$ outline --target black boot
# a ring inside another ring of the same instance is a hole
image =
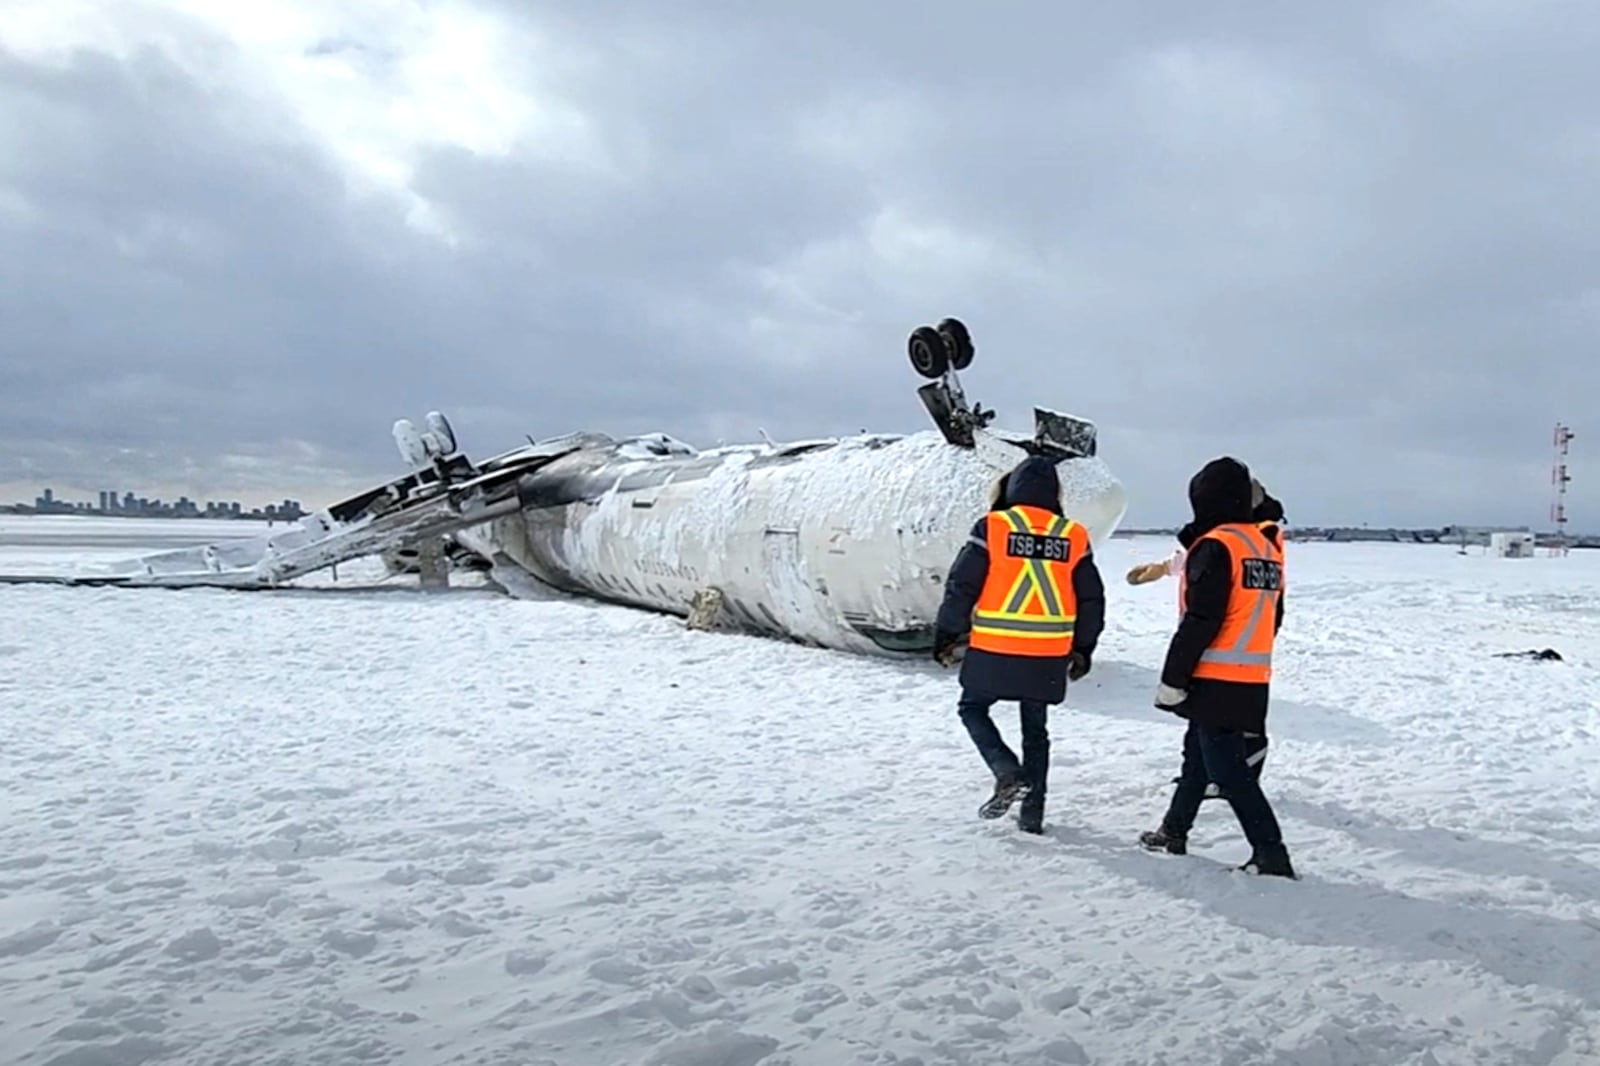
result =
[[[1042,798],[1030,792],[1029,796],[1024,800],[1018,821],[1020,831],[1036,835],[1043,835],[1043,806]]]
[[[1165,850],[1169,854],[1182,856],[1186,854],[1187,848],[1186,835],[1169,834],[1165,829],[1160,828],[1156,830],[1142,832],[1139,837],[1140,844],[1147,849],[1155,851]]]
[[[1274,854],[1254,853],[1250,860],[1238,867],[1240,871],[1263,876],[1277,876],[1295,880],[1299,879],[1293,867],[1286,849]]]
[[[1018,773],[1014,772],[1000,775],[997,779],[993,794],[979,809],[979,817],[988,821],[1005,815],[1016,801],[1026,796],[1029,788]]]

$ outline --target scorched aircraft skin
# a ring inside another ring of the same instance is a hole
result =
[[[380,553],[396,569],[414,569],[441,554],[454,565],[484,568],[511,592],[532,579],[555,590],[693,619],[696,625],[760,633],[857,653],[923,653],[929,650],[944,577],[977,518],[988,508],[994,483],[1029,453],[1056,458],[1065,512],[1085,526],[1095,546],[1111,536],[1126,510],[1125,490],[1098,455],[1094,424],[1036,407],[1031,435],[991,429],[994,413],[968,406],[956,373],[972,363],[973,345],[958,319],[915,329],[907,346],[913,367],[929,381],[917,391],[937,428],[907,435],[873,434],[779,444],[768,442],[700,451],[660,433],[620,439],[592,432],[539,440],[477,464],[460,454],[448,420],[431,412],[424,431],[401,419],[393,434],[412,472],[265,537],[149,556],[85,581],[131,585],[270,587],[349,558]]]

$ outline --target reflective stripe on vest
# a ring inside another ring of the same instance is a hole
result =
[[[1039,508],[1020,506],[988,513],[984,539],[989,556],[988,575],[974,611],[969,648],[1019,656],[1064,656],[1071,652],[1077,605],[1070,575],[1078,559],[1088,552],[1088,535],[1081,525]]]
[[[1255,524],[1237,523],[1217,527],[1200,538],[1219,540],[1230,553],[1232,587],[1223,623],[1216,637],[1202,654],[1193,677],[1266,685],[1270,679],[1277,603],[1283,587],[1283,555],[1276,545]]]

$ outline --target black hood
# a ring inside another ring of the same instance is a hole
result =
[[[1263,490],[1262,499],[1256,505],[1252,513],[1252,521],[1259,522],[1284,522],[1286,517],[1281,502]]]
[[[992,503],[992,509],[999,510],[1013,506],[1034,506],[1058,515],[1062,513],[1059,476],[1054,462],[1044,457],[1030,456],[1018,464],[998,485]]]
[[[1187,549],[1195,539],[1220,525],[1231,523],[1245,523],[1253,521],[1253,487],[1250,472],[1244,464],[1228,456],[1209,461],[1189,482],[1188,494],[1194,519],[1179,532],[1179,540]]]

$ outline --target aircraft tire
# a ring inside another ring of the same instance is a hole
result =
[[[976,352],[968,328],[959,318],[947,317],[938,324],[937,331],[944,343],[948,354],[949,365],[957,370],[964,370],[971,365]]]
[[[948,371],[950,359],[949,349],[943,336],[931,326],[922,326],[912,331],[908,339],[908,354],[913,367],[919,375],[929,379],[938,379]]]

